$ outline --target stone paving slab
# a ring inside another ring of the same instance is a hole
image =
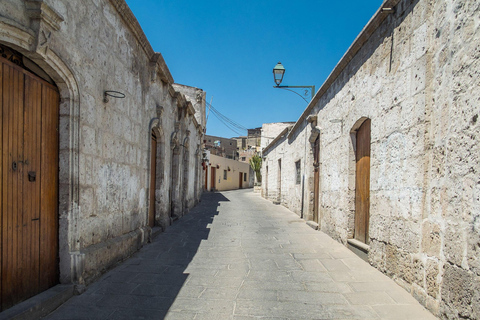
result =
[[[275,320],[298,319],[436,319],[401,287],[358,257],[352,252],[323,233],[310,228],[304,221],[284,207],[274,205],[247,189],[218,193],[205,193],[202,202],[186,216],[176,222],[123,264],[112,270],[88,287],[84,294],[74,297],[47,317],[47,319],[196,319]]]

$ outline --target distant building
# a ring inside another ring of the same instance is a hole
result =
[[[247,149],[255,148],[258,149],[257,147],[260,147],[260,143],[261,137],[262,127],[257,127],[259,128],[249,129],[248,130],[247,145]]]
[[[260,147],[261,143],[261,137],[262,127],[252,129],[248,129],[248,136],[243,136],[232,138],[237,140],[237,149],[239,157],[239,161],[248,163],[251,157],[262,152]]]
[[[211,154],[208,157],[208,166],[205,166],[205,190],[210,191],[216,191],[233,190],[247,188],[252,188],[254,184],[254,173],[249,164]]]
[[[213,155],[215,155],[229,159],[238,160],[237,145],[237,140],[233,138],[226,138],[215,136],[205,135],[204,138],[205,149],[209,151]]]
[[[237,140],[237,151],[245,150],[247,147],[247,136],[240,136],[231,138]]]

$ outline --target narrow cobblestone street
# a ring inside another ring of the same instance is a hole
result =
[[[228,319],[436,319],[410,295],[390,279],[366,263],[346,248],[321,232],[313,230],[294,214],[283,207],[274,205],[249,189],[236,191],[203,194],[201,203],[127,261],[104,275],[100,280],[89,286],[85,293],[74,297],[46,318],[48,319]]]

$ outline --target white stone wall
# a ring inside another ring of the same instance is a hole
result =
[[[474,0],[451,1],[399,1],[395,14],[388,16],[329,86],[315,98],[308,114],[318,116],[316,121],[308,122],[305,115],[292,133],[264,152],[265,164],[269,166],[268,177],[264,176],[263,193],[268,185],[268,198],[276,200],[277,161],[281,157],[283,174],[281,202],[300,215],[302,207],[298,200],[298,186],[294,185],[289,172],[299,158],[306,156],[306,178],[303,213],[306,219],[311,219],[313,207],[313,146],[308,139],[320,131],[320,229],[344,244],[353,236],[355,205],[355,132],[365,118],[371,119],[371,136],[369,262],[394,279],[436,315],[446,318],[480,318],[480,280],[479,191],[478,176],[480,169],[478,140],[480,136],[478,117],[480,110],[480,57],[478,44],[480,40],[480,4]]]
[[[62,282],[88,283],[113,264],[131,254],[148,240],[150,229],[147,225],[149,202],[151,135],[152,129],[156,131],[158,140],[157,161],[156,223],[165,229],[170,223],[171,200],[180,203],[181,216],[198,201],[201,193],[198,182],[201,172],[201,165],[197,165],[204,126],[204,104],[188,100],[185,94],[174,90],[173,80],[161,55],[153,52],[138,23],[124,1],[93,0],[89,1],[48,0],[38,1],[4,0],[0,4],[0,42],[17,50],[37,63],[56,81],[61,96],[60,113],[60,268]],[[171,176],[173,146],[179,148],[178,179],[173,182]],[[108,102],[103,102],[105,90],[116,90],[126,95],[123,99],[110,97]],[[35,8],[41,15],[34,16],[26,8]],[[172,188],[177,190],[174,200],[170,197]],[[195,93],[204,98],[204,92],[197,88]],[[188,163],[188,170],[184,170],[184,163]],[[51,17],[59,19],[52,22]]]
[[[261,139],[260,146],[262,150],[272,142],[278,135],[282,131],[287,127],[292,125],[295,123],[291,122],[281,122],[277,123],[266,123],[262,125],[261,134]]]

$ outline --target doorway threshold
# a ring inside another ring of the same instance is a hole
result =
[[[355,239],[347,239],[347,247],[363,260],[367,262],[368,262],[368,254],[370,247],[370,246],[366,244]]]
[[[39,319],[47,315],[52,312],[69,299],[75,294],[75,286],[71,284],[67,284],[65,285],[59,284],[10,308],[0,313],[0,320],[7,319],[22,320]]]

